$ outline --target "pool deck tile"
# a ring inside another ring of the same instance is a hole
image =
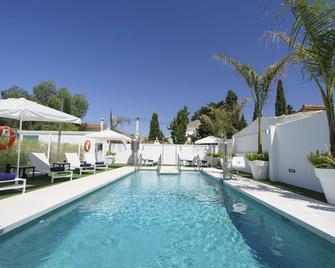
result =
[[[246,195],[294,222],[329,241],[335,245],[335,206],[329,205],[301,195],[268,185],[246,178],[239,177],[237,180],[225,180],[224,182],[228,184],[238,191]],[[204,172],[214,177],[222,179],[222,173],[216,169],[209,168],[204,170]]]
[[[54,186],[41,189],[0,200],[0,235],[6,233],[51,211],[79,198],[104,186],[125,176],[133,172],[135,168],[131,167],[123,167],[92,175],[82,178],[54,185]]]

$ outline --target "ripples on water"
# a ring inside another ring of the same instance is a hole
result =
[[[5,237],[0,240],[0,267],[335,267],[334,246],[322,240],[252,201],[217,181],[202,174],[186,172],[179,176],[163,176],[157,177],[156,173],[147,171],[129,176],[101,190],[35,222]]]

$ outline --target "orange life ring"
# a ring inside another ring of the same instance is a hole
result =
[[[6,150],[11,147],[14,143],[16,138],[16,135],[14,130],[7,126],[0,126],[0,138],[8,138],[8,142],[4,144],[0,143],[0,150]]]
[[[86,140],[84,143],[84,150],[85,152],[89,152],[91,147],[91,143],[90,140]]]

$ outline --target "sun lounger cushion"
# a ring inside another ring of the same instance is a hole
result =
[[[63,167],[51,167],[50,170],[52,172],[61,172],[65,171],[65,168]]]
[[[15,174],[7,173],[0,173],[0,181],[14,180],[15,178]]]
[[[94,164],[99,165],[104,165],[104,162],[102,160],[101,162],[97,162]]]
[[[91,167],[91,164],[87,163],[83,163],[85,164],[81,164],[80,167]]]

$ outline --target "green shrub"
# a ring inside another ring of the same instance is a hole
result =
[[[257,153],[250,153],[246,154],[246,158],[250,161],[254,161],[258,160],[263,161],[269,161],[269,158],[268,153],[264,152],[265,153],[259,153],[255,152]]]
[[[223,152],[219,152],[217,153],[208,153],[207,156],[212,156],[214,158],[222,158],[224,157],[224,153]],[[229,153],[228,152],[228,157],[233,157],[236,155]]]
[[[331,154],[330,152],[321,152],[318,151],[310,153],[307,157],[308,161],[312,164],[313,167],[318,168],[322,168],[335,169],[335,159]]]

